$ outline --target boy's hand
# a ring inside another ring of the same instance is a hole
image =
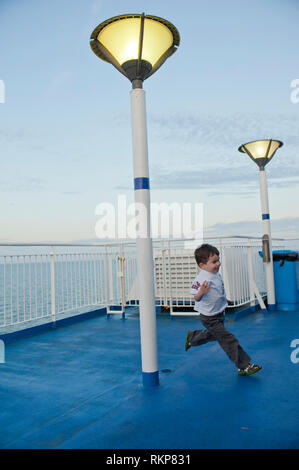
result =
[[[201,285],[199,290],[198,291],[194,296],[195,301],[199,301],[202,297],[205,294],[210,290],[210,286],[208,281],[204,281]]]
[[[207,293],[210,289],[210,286],[208,281],[204,281],[201,285],[199,292],[199,294],[203,295]]]

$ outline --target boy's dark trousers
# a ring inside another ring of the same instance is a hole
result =
[[[206,343],[210,341],[217,341],[228,356],[231,361],[234,362],[238,369],[242,369],[246,368],[250,362],[250,358],[240,345],[236,337],[224,327],[224,312],[212,316],[208,316],[200,314],[200,320],[207,330],[195,330],[190,333],[189,340],[191,346],[198,346]]]

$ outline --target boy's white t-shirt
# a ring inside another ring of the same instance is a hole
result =
[[[202,297],[198,302],[195,302],[194,310],[204,315],[208,316],[212,316],[222,312],[226,308],[228,304],[226,299],[226,295],[222,278],[219,273],[211,273],[202,269],[198,274],[194,280],[192,286],[190,290],[190,294],[195,295],[199,290],[201,285],[204,281],[208,281],[210,286],[210,290],[205,294]]]

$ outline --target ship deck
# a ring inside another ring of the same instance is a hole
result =
[[[254,312],[239,318],[230,313],[226,315],[226,326],[237,337],[254,362],[263,366],[259,373],[248,377],[238,376],[235,368],[217,343],[211,343],[185,351],[184,344],[187,330],[201,328],[198,317],[172,317],[163,313],[157,314],[157,326],[160,385],[149,389],[142,387],[140,349],[139,318],[135,308],[128,308],[124,320],[117,314],[107,318],[104,314],[76,323],[72,323],[5,342],[5,363],[0,364],[1,429],[0,448],[5,449],[299,449],[299,409],[298,404],[299,364],[290,359],[296,352],[290,345],[293,339],[299,338],[299,312]]]

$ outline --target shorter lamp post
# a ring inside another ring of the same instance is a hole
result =
[[[114,17],[105,21],[96,27],[91,35],[90,46],[94,53],[101,59],[111,64],[121,73],[132,82],[131,99],[134,176],[135,206],[140,215],[139,230],[136,241],[137,247],[137,262],[139,293],[142,372],[143,386],[155,386],[159,384],[157,353],[155,300],[154,289],[153,255],[152,242],[150,231],[150,192],[148,159],[145,93],[142,87],[143,81],[156,72],[166,60],[176,51],[180,41],[180,37],[176,27],[166,20],[159,17],[141,14],[127,14]]]
[[[247,153],[252,160],[258,165],[260,178],[260,189],[263,229],[263,260],[265,264],[266,276],[267,294],[268,310],[275,310],[275,292],[273,267],[272,246],[270,220],[268,196],[267,183],[265,168],[265,166],[273,157],[277,149],[283,145],[281,141],[269,139],[253,141],[242,145],[237,149],[243,153]]]

